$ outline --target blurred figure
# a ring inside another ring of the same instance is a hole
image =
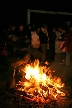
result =
[[[29,45],[30,40],[29,40],[27,36],[26,29],[23,24],[20,24],[17,34],[17,38],[18,38],[17,42],[15,42],[15,45],[17,50],[21,50],[28,47]]]
[[[18,38],[24,38],[26,36],[26,32],[24,26],[21,24],[19,27],[18,33],[17,34]]]
[[[61,41],[58,35],[55,40],[55,60],[56,62],[60,62],[61,60]]]
[[[52,62],[55,60],[55,46],[56,34],[56,29],[55,28],[51,28],[51,31],[49,31],[49,61]]]
[[[32,27],[31,24],[29,24],[26,29],[26,34],[29,40],[29,44],[31,44],[31,31]]]
[[[40,26],[37,26],[37,34],[39,34],[40,30]]]
[[[28,38],[30,41],[31,44],[31,30],[35,28],[36,27],[32,24],[28,24],[27,29],[27,34]]]
[[[16,35],[15,26],[16,25],[12,25],[10,29],[10,35]]]
[[[56,35],[59,40],[63,37],[60,36],[62,35],[61,28],[62,27],[58,27],[58,30],[56,31]]]
[[[39,59],[41,62],[42,57],[41,59],[42,55],[40,45],[40,40],[38,35],[36,31],[36,29],[32,29],[31,32],[31,54],[34,58],[35,59]]]
[[[31,45],[32,47],[37,49],[38,48],[40,47],[40,43],[39,36],[37,34],[36,30],[32,30],[31,33]]]
[[[62,38],[61,41],[60,45],[61,53],[61,61],[64,62],[65,62],[66,58],[66,47],[64,47],[65,42],[65,38]]]
[[[12,25],[10,31],[9,35],[9,39],[13,42],[15,42],[17,39],[17,37],[15,25]]]
[[[46,60],[46,55],[47,45],[47,41],[48,39],[46,34],[47,30],[47,25],[45,24],[44,23],[41,27],[41,29],[39,33],[40,43],[42,51],[42,62],[45,62]]]
[[[70,57],[72,53],[72,28],[71,26],[70,30],[67,31],[66,29],[65,32],[66,30],[65,35],[65,41],[64,48],[65,46],[67,50],[66,53],[66,66],[69,66],[70,64]]]

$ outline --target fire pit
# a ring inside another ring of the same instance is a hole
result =
[[[12,108],[14,107],[15,108],[72,108],[72,93],[70,85],[69,87],[67,86],[63,83],[62,82],[61,78],[59,77],[54,76],[53,72],[55,72],[50,69],[50,68],[48,63],[46,62],[43,64],[38,61],[40,60],[35,60],[34,62],[30,62],[25,64],[20,65],[17,69],[18,70],[17,72],[22,76],[16,81],[17,80],[13,78],[16,78],[15,75],[15,70],[14,73],[12,73],[13,76],[9,78],[12,78],[12,80],[10,84],[12,85],[9,87],[13,87],[15,88],[12,88],[6,89],[5,94],[4,92],[2,97],[0,97],[1,100],[6,99],[3,104],[4,106],[5,107],[8,102],[8,106],[9,106],[13,105]],[[18,63],[20,63],[19,61]],[[10,104],[11,101],[11,105]],[[6,107],[8,108],[10,107]],[[15,86],[14,85],[15,83]]]
[[[62,83],[62,82],[60,78],[58,76],[58,79],[55,75],[53,78],[52,74],[53,70],[52,72],[49,66],[48,67],[48,62],[44,62],[46,63],[44,65],[40,65],[40,64],[39,60],[35,60],[35,61],[28,64],[23,68],[21,70],[23,71],[23,75],[20,80],[16,85],[16,90],[18,91],[19,95],[21,98],[29,101],[34,102],[45,104],[50,102],[51,101],[57,101],[59,98],[60,96],[61,98],[65,97],[64,86],[66,84]]]

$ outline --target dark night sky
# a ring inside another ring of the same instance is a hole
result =
[[[26,23],[25,19],[26,21],[26,10],[29,9],[38,9],[51,11],[55,11],[59,12],[57,11],[65,12],[63,11],[67,12],[71,12],[72,11],[69,0],[66,2],[66,0],[63,4],[63,1],[59,0],[61,1],[56,0],[58,1],[53,0],[55,1],[51,0],[46,0],[40,1],[42,0],[35,0],[37,1],[33,0],[32,1],[30,0],[25,0],[27,1],[23,0],[24,1],[20,0],[18,1],[16,0],[16,2],[12,0],[8,1],[7,0],[5,1],[2,0],[0,4],[0,24],[1,26],[11,24],[15,23],[13,24],[24,23],[22,22]]]

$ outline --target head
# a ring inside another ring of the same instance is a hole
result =
[[[15,30],[15,25],[12,25],[11,28],[11,30]]]
[[[56,32],[56,28],[53,28],[53,32]]]
[[[62,27],[61,28],[61,32],[64,33],[65,33],[66,29],[66,27],[64,26]]]
[[[23,27],[25,26],[21,25],[19,27],[20,30],[23,30],[25,28]]]
[[[61,27],[58,27],[58,31],[62,32],[61,31]]]
[[[47,32],[47,24],[43,24],[41,28],[41,29],[43,32]]]
[[[37,33],[41,32],[40,31],[40,27],[37,28]]]

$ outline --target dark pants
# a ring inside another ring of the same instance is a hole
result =
[[[42,62],[45,62],[46,58],[46,44],[41,44],[42,54]]]
[[[66,52],[62,52],[61,55],[61,60],[63,61],[64,60],[65,62],[66,58]]]
[[[51,48],[50,46],[49,53],[49,61],[54,61],[55,59],[55,47],[53,45]]]
[[[33,57],[33,59],[39,59],[41,62],[42,57],[42,53],[38,50],[34,48],[31,48],[31,54]]]
[[[56,62],[60,62],[61,60],[61,53],[56,53],[55,56],[55,60]]]

